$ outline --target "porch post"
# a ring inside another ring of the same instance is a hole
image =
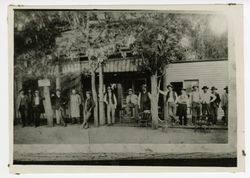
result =
[[[61,91],[61,81],[60,70],[60,66],[57,64],[55,68],[56,83],[56,89],[60,89]]]
[[[168,119],[168,104],[166,100],[166,98],[167,97],[163,96],[164,106],[164,120],[167,121]],[[164,69],[163,84],[163,90],[166,91],[167,89],[167,73],[166,75],[167,69],[167,65]]]
[[[105,120],[104,102],[103,86],[103,74],[102,65],[103,64],[99,63],[99,68],[98,66],[99,74],[99,115],[100,125],[104,125],[106,123]]]

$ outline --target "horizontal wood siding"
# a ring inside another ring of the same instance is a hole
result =
[[[224,87],[228,85],[228,62],[226,61],[207,61],[209,62],[204,62],[184,63],[180,63],[170,64],[167,69],[167,84],[169,84],[172,82],[183,82],[183,84],[185,80],[199,80],[199,86],[201,92],[201,88],[205,85],[209,87],[210,89],[213,85],[214,86],[219,89],[217,91],[220,95],[222,95],[224,91]],[[218,115],[218,119],[219,119],[223,116],[223,112],[221,108],[219,108]]]
[[[209,87],[214,86],[218,88],[218,93],[222,93],[225,86],[228,85],[228,70],[227,61],[209,61],[211,62],[207,62],[185,63],[180,63],[170,64],[167,69],[167,82],[168,84],[172,82],[183,82],[186,80],[193,80],[198,79],[199,81],[200,88],[205,85]]]

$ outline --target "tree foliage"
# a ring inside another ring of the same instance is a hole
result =
[[[210,26],[211,18],[218,18],[211,15],[191,14],[179,14],[147,12],[123,11],[37,11],[33,10],[27,11],[17,10],[15,14],[14,52],[15,56],[15,66],[16,74],[39,77],[47,73],[49,67],[59,61],[62,63],[71,61],[77,58],[81,55],[87,55],[96,62],[98,58],[101,62],[106,60],[115,53],[121,53],[123,57],[127,57],[123,53],[123,47],[131,50],[135,56],[139,56],[143,58],[143,65],[140,66],[142,70],[153,73],[169,62],[181,60],[201,60],[211,58],[227,58],[227,30],[219,35],[215,34]],[[87,12],[89,16],[89,29],[86,30]],[[86,47],[87,37],[89,43]],[[64,55],[65,58],[59,57]]]

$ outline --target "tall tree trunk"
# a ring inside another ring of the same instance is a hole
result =
[[[56,81],[56,89],[60,89],[61,91],[61,81],[60,70],[60,66],[58,65],[57,64],[55,69]]]
[[[164,100],[163,98],[164,104],[164,119],[167,124],[168,116],[168,104],[166,100],[166,96],[163,95]],[[165,67],[164,70],[165,75],[163,77],[163,91],[166,91],[167,89],[167,79],[166,68],[168,67]]]
[[[157,72],[154,73],[156,74],[151,75],[151,106],[152,122],[152,127],[153,129],[157,129],[158,127],[158,99],[157,82]]]
[[[95,72],[93,69],[91,72],[91,82],[92,94],[94,102],[96,106],[94,108],[94,122],[95,126],[98,126],[99,125],[98,116],[98,103],[97,94],[96,87]]]
[[[98,67],[99,71],[99,113],[100,125],[104,125],[105,124],[105,120],[104,105],[104,101],[103,86],[103,75],[102,64],[99,64],[99,69]]]
[[[45,99],[43,105],[44,103],[45,113],[47,118],[48,126],[52,127],[53,125],[53,113],[51,103],[51,101],[49,88],[50,87],[47,86],[43,87],[44,93],[44,95]]]

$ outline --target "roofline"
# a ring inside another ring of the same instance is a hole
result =
[[[220,58],[216,59],[206,59],[196,60],[198,59],[194,60],[180,61],[175,61],[169,64],[183,63],[189,63],[204,62],[213,62],[224,61],[228,61],[228,58]]]

